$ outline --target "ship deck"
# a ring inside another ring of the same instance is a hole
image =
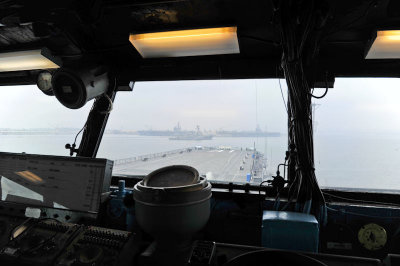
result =
[[[125,159],[115,161],[114,170],[114,174],[131,175],[146,175],[152,171],[165,166],[174,165],[188,165],[197,169],[201,175],[205,175],[208,179],[213,180],[235,182],[246,182],[246,175],[251,172],[251,168],[253,163],[252,152],[239,149],[223,150],[225,149],[205,149],[201,150],[191,149],[186,149],[170,153],[161,153],[156,156],[143,156],[139,158],[134,158],[134,160]],[[243,165],[243,170],[239,169]]]

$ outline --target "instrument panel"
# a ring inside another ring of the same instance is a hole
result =
[[[56,260],[55,265],[65,266],[70,265],[120,265],[119,260],[119,255],[125,244],[128,240],[131,234],[131,233],[123,231],[90,226],[83,229],[66,248],[62,255]]]
[[[128,247],[133,234],[129,232],[92,226],[87,226],[70,223],[63,223],[53,219],[35,219],[31,218],[23,219],[16,219],[12,217],[0,217],[0,226],[6,224],[9,226],[0,228],[3,232],[0,243],[0,261],[7,263],[7,265],[58,265],[62,266],[73,265],[123,265],[129,262],[129,259],[121,258],[121,254],[128,252],[132,255],[132,247]]]

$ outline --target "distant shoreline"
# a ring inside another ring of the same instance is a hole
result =
[[[77,128],[62,128],[58,129],[0,129],[0,135],[13,135],[17,136],[30,135],[73,135],[78,133],[81,130]],[[165,130],[151,130],[133,131],[111,130],[105,130],[104,134],[109,135],[120,135],[139,136],[168,137],[172,137],[188,135],[195,135],[194,131],[180,131],[179,134],[177,132]],[[210,132],[210,131],[206,133],[207,136],[216,137],[252,138],[257,137],[280,137],[284,135],[279,132],[275,132],[239,131],[222,131]]]
[[[38,135],[36,136],[45,135],[49,136],[56,135],[75,135],[77,134],[79,130],[75,132],[45,132],[47,131],[39,132],[0,132],[0,135],[5,136],[33,136]],[[281,137],[285,135],[280,133],[279,135],[258,135],[260,136],[254,135],[246,135],[248,136],[242,135],[213,135],[214,138],[222,138],[226,137],[239,138],[253,138],[258,137],[262,138],[271,137]],[[136,133],[121,133],[109,132],[105,132],[104,135],[113,135],[132,136],[153,137],[170,137],[175,135],[144,135]]]

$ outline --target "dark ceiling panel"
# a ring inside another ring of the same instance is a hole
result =
[[[5,47],[13,45],[23,44],[36,42],[41,39],[40,38],[35,36],[32,30],[32,25],[19,25],[21,26],[6,27],[4,26],[0,27],[0,47]]]
[[[0,6],[0,24],[4,16],[7,26],[0,26],[0,50],[6,50],[35,48],[39,45],[46,46],[63,59],[64,65],[89,62],[108,65],[117,71],[123,80],[135,79],[140,80],[210,79],[231,78],[276,77],[282,55],[276,3],[280,1],[268,0],[209,0],[175,0],[139,1],[117,0],[90,1],[64,0],[55,1],[45,0],[19,0],[9,2],[9,6]],[[321,13],[327,13],[326,22],[322,28],[314,29],[311,35],[320,40],[318,57],[312,62],[318,70],[328,70],[336,75],[345,76],[386,76],[394,76],[399,71],[397,60],[374,62],[364,59],[365,51],[370,40],[377,28],[400,28],[400,13],[396,11],[399,1],[379,0],[317,0]],[[237,25],[240,48],[240,55],[214,56],[143,60],[128,40],[129,33],[220,26]],[[33,32],[32,23],[40,26]]]

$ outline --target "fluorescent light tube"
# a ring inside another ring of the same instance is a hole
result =
[[[46,55],[46,49],[40,49],[36,50],[17,51],[13,52],[0,53],[0,72],[15,71],[28,70],[49,69],[54,68],[58,68],[60,63],[57,64],[48,58],[50,57]]]
[[[237,36],[237,27],[223,27],[221,28],[212,28],[174,31],[152,33],[138,34],[131,34],[129,40],[141,55],[144,58],[178,57],[225,54],[236,54],[240,52]]]
[[[373,43],[366,56],[366,59],[400,59],[400,30],[389,30],[385,31],[378,31],[375,39]]]

